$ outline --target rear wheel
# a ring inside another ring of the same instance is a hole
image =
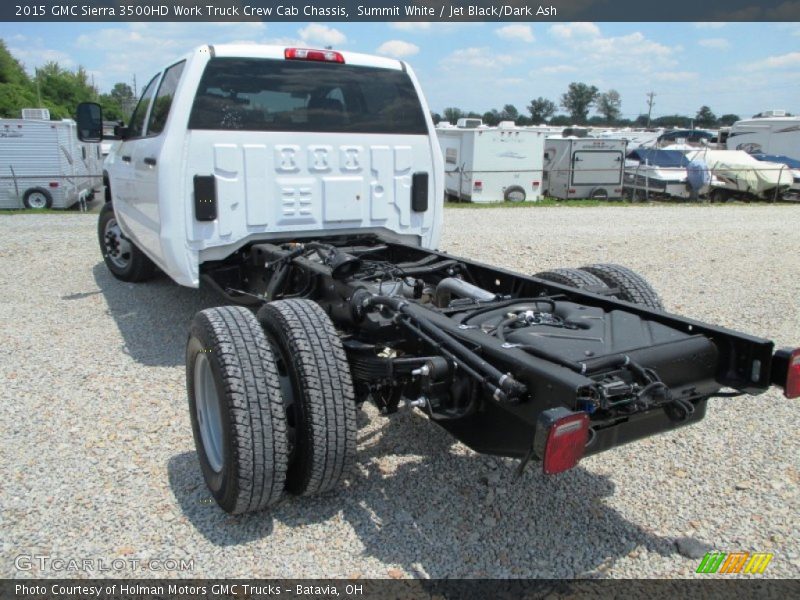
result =
[[[614,264],[596,264],[583,267],[580,270],[597,278],[609,287],[616,288],[620,291],[616,295],[619,299],[641,305],[658,310],[664,310],[663,303],[654,289],[641,275],[623,266]]]
[[[330,319],[318,304],[308,300],[290,299],[268,303],[259,310],[258,318],[265,331],[274,353],[286,413],[290,457],[285,489],[296,495],[308,496],[334,489],[355,461],[356,441],[356,400],[347,358],[340,339]]]
[[[604,281],[589,272],[574,268],[559,268],[535,274],[534,277],[543,279],[571,287],[583,289],[592,288],[600,290],[607,287]]]
[[[217,503],[227,512],[237,514],[262,510],[278,501],[283,493],[288,462],[287,429],[279,381],[271,348],[255,316],[247,308],[230,306],[208,309],[196,314],[192,323],[186,351],[186,376],[191,419],[196,448],[204,478]]]
[[[101,209],[98,222],[98,235],[100,247],[106,266],[117,279],[128,282],[140,282],[152,278],[156,268],[153,262],[131,241],[123,234],[116,219],[112,203],[106,203]]]
[[[23,203],[26,208],[31,209],[47,209],[52,207],[53,201],[52,196],[49,191],[43,188],[31,188],[26,191],[23,197]]]

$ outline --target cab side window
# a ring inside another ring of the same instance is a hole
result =
[[[181,61],[167,69],[159,86],[154,102],[147,128],[147,135],[156,135],[161,133],[164,129],[178,84],[186,61]]]
[[[156,88],[156,84],[160,74],[152,78],[146,87],[131,117],[128,129],[128,138],[136,138],[143,136],[145,120]]]

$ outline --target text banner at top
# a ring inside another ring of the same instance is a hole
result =
[[[87,21],[168,21],[172,22],[263,21],[273,22],[288,21],[417,21],[440,22],[475,21],[567,21],[620,22],[643,21],[800,21],[800,2],[781,0],[581,0],[552,0],[543,3],[527,0],[359,0],[80,0],[74,3],[67,0],[13,0],[0,3],[0,20],[34,22]]]

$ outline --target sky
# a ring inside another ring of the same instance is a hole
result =
[[[593,84],[601,91],[616,89],[622,98],[622,117],[633,119],[647,111],[647,92],[655,92],[653,117],[675,113],[693,116],[704,103],[718,116],[732,113],[746,118],[767,109],[783,109],[800,115],[800,23],[336,23],[1,23],[0,36],[29,71],[50,60],[69,68],[81,65],[90,73],[102,93],[121,80],[131,84],[135,75],[139,88],[166,63],[194,47],[205,43],[252,42],[340,49],[403,58],[415,69],[432,110],[439,112],[450,105],[480,113],[512,103],[523,113],[531,99],[543,96],[557,103],[571,81]]]

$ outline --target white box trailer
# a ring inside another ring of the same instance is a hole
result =
[[[620,139],[609,139],[549,137],[546,141],[544,152],[544,174],[543,195],[564,199],[601,198],[622,198],[624,163],[627,141]]]
[[[89,199],[95,189],[100,189],[102,185],[102,157],[99,144],[84,143],[77,140],[75,122],[69,119],[54,121],[34,119],[0,119],[0,208],[67,208],[79,201]]]
[[[727,145],[727,150],[742,150],[750,154],[759,154],[782,155],[800,161],[800,117],[770,117],[741,120],[733,124],[728,134]]]
[[[509,201],[537,201],[541,196],[542,170],[542,159],[545,136],[544,132],[515,127],[504,126],[471,128],[445,127],[436,129],[445,162],[445,192],[449,196],[478,203]]]

